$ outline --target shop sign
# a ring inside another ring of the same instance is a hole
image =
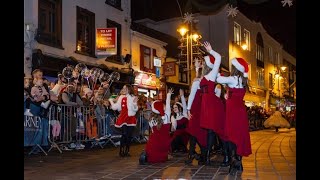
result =
[[[137,76],[136,74],[135,80],[135,83],[134,84],[139,86],[142,87],[147,87],[156,88],[160,86],[160,81],[155,75],[151,75],[144,73],[140,72]]]
[[[157,57],[154,57],[154,66],[157,67],[161,67],[161,59]]]
[[[175,63],[176,62],[167,62],[163,64],[163,68],[164,76],[174,76],[176,75],[175,68],[176,70]]]
[[[96,31],[96,54],[99,55],[116,55],[117,53],[117,28],[97,28]]]

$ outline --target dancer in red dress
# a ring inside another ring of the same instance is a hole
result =
[[[172,152],[176,151],[180,151],[187,152],[187,146],[189,138],[189,135],[186,130],[188,123],[187,109],[186,100],[184,96],[184,90],[180,89],[179,92],[179,96],[181,100],[181,102],[175,102],[173,105],[173,112],[171,116],[171,124],[172,122],[171,130],[172,134],[173,132],[172,139],[171,150]]]
[[[190,134],[189,147],[188,159],[184,162],[187,164],[193,163],[192,162],[195,157],[198,161],[199,166],[200,165],[204,163],[207,143],[207,130],[204,129],[200,127],[200,114],[201,104],[200,89],[200,85],[202,66],[201,60],[197,59],[195,61],[196,74],[196,78],[193,81],[188,99],[187,109],[188,113],[189,122],[186,131]],[[199,156],[196,152],[195,150],[196,146],[197,143],[200,148],[201,154],[200,158]]]
[[[210,157],[213,145],[216,144],[216,133],[220,133],[223,127],[224,123],[224,108],[222,104],[221,99],[215,95],[215,82],[221,62],[221,55],[213,50],[209,42],[204,42],[204,46],[209,54],[204,57],[205,61],[203,65],[203,69],[202,71],[203,77],[200,82],[201,94],[201,98],[200,121],[200,127],[206,129],[208,133],[207,136],[207,144],[206,161],[206,165],[211,165]]]
[[[140,164],[155,163],[159,163],[164,162],[168,160],[168,155],[170,148],[171,139],[170,134],[170,117],[171,113],[170,102],[172,92],[171,88],[167,94],[166,100],[166,104],[158,100],[154,101],[152,104],[152,114],[149,123],[151,129],[151,133],[148,140],[146,145],[145,150],[140,156],[139,162]]]
[[[231,69],[231,73],[229,77],[218,76],[217,81],[218,83],[227,84],[228,88],[227,98],[226,103],[226,123],[225,127],[226,135],[226,139],[230,142],[231,150],[230,154],[231,158],[231,164],[229,170],[230,174],[235,174],[236,171],[243,171],[242,162],[242,156],[248,156],[252,153],[250,137],[249,130],[248,119],[245,104],[244,106],[243,100],[246,90],[248,87],[248,63],[244,59],[240,58],[235,58],[231,60],[232,65]]]
[[[114,99],[109,99],[111,106],[112,109],[120,112],[120,114],[115,124],[116,129],[117,128],[121,128],[122,134],[120,141],[120,148],[119,155],[122,157],[126,156],[130,156],[129,151],[133,132],[137,122],[135,115],[138,109],[137,102],[137,97],[133,95],[134,92],[132,86],[128,84],[127,84],[123,86],[122,90],[121,90],[123,94],[119,96],[114,103]]]

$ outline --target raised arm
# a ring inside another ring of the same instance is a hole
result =
[[[171,115],[171,106],[170,105],[171,95],[173,92],[173,91],[171,88],[167,94],[166,103],[165,113],[169,118]]]
[[[209,53],[215,58],[214,64],[212,69],[206,76],[205,74],[206,79],[210,80],[214,82],[215,82],[219,69],[221,62],[221,55],[212,49],[212,48],[209,42],[204,42],[204,46]]]
[[[183,116],[188,117],[187,112],[187,107],[186,100],[184,96],[184,90],[180,89],[180,96],[183,108]]]
[[[197,91],[200,84],[200,80],[198,79],[196,80],[192,83],[192,84],[190,93],[188,98],[187,109],[188,110],[190,110],[195,96],[196,92]]]

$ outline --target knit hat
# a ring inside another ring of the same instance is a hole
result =
[[[245,77],[248,77],[248,73],[249,69],[248,63],[242,58],[233,58],[231,61],[231,62],[236,68],[238,70],[243,73],[244,78]]]
[[[207,66],[212,69],[214,65],[215,60],[214,56],[210,55],[206,56],[204,58]]]
[[[152,107],[152,111],[155,113],[160,114],[162,116],[166,115],[165,114],[164,111],[164,107],[162,102],[158,100],[154,101],[153,100],[151,107]]]

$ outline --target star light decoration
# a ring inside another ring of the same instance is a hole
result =
[[[193,22],[194,18],[193,14],[191,13],[189,14],[188,12],[184,14],[183,21],[184,23],[188,23],[188,24]]]
[[[232,15],[230,16],[235,17],[239,11],[237,8],[239,7],[234,7],[231,5],[229,5],[227,11],[227,16],[228,16]]]
[[[283,6],[283,7],[286,6],[287,3],[290,8],[293,4],[292,1],[294,0],[282,0],[281,2]]]

